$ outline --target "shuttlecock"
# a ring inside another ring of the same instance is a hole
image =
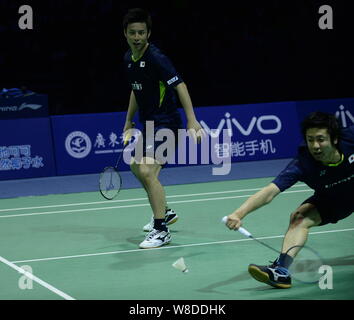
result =
[[[184,258],[182,257],[180,258],[171,265],[178,270],[182,271],[183,272],[188,272],[188,270],[185,264]]]

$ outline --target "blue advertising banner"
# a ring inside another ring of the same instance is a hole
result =
[[[247,161],[262,160],[286,158],[295,156],[297,151],[297,145],[301,140],[295,102],[281,102],[275,103],[237,105],[195,108],[195,112],[198,120],[211,140],[211,145],[210,149],[214,154],[214,158],[220,159],[230,157],[232,162],[239,161]],[[223,131],[224,129],[228,141],[224,141]]]
[[[52,176],[56,174],[53,152],[51,131],[49,118],[36,118],[34,119],[0,120],[0,180],[30,178]]]
[[[321,111],[335,114],[337,118],[343,127],[350,126],[354,124],[354,98],[347,98],[343,99],[338,99],[320,100],[300,101],[296,102],[299,120],[300,122],[310,113],[316,111]]]
[[[75,174],[97,173],[107,166],[114,166],[123,149],[122,132],[127,112],[54,116],[48,118],[37,118],[0,120],[0,180]],[[354,98],[341,99],[238,105],[203,107],[195,108],[195,113],[207,136],[197,148],[191,146],[192,139],[186,137],[186,131],[182,130],[179,149],[174,161],[166,166],[202,164],[222,164],[228,162],[265,160],[272,159],[290,158],[296,155],[298,144],[301,140],[300,123],[311,111],[320,110],[335,114],[344,127],[354,124]],[[27,101],[16,105],[8,104],[0,110],[0,116],[18,116],[27,112],[28,117],[33,116],[32,110],[47,113],[46,96],[42,102],[38,100],[28,103],[29,98],[37,99],[39,95],[22,98],[11,98],[1,99],[8,102],[12,99],[27,99]],[[128,162],[120,161],[119,170],[129,170]],[[186,129],[186,121],[183,109],[179,110]],[[141,125],[136,120],[137,128],[141,130]]]
[[[99,173],[107,166],[114,166],[119,156],[123,149],[122,132],[126,116],[126,112],[115,113],[89,114],[54,116],[51,117],[58,175],[64,175],[94,173]],[[121,170],[129,170],[128,165],[121,161],[119,168]]]
[[[33,95],[22,97],[14,97],[4,98],[0,97],[0,119],[12,119],[21,118],[44,117],[48,117],[48,96],[40,94],[33,94]]]
[[[207,135],[202,144],[196,149],[190,149],[192,139],[186,137],[186,130],[182,130],[178,152],[173,162],[167,166],[202,164],[222,164],[226,162],[263,160],[293,157],[296,153],[298,144],[301,140],[295,102],[290,102],[209,107],[195,108],[196,115]],[[114,166],[123,149],[122,132],[126,116],[125,112],[115,113],[56,116],[51,117],[58,175],[97,173],[107,166]],[[119,170],[129,170],[128,162],[120,161]],[[185,127],[186,121],[184,111],[180,109]],[[137,128],[142,127],[137,122]]]

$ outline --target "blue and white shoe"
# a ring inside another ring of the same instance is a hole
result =
[[[253,264],[249,264],[248,270],[251,276],[258,281],[265,283],[272,286],[276,288],[283,288],[281,289],[291,288],[292,284],[291,283],[291,276],[289,272],[286,268],[280,266],[276,259],[271,265],[267,266],[261,266]]]
[[[153,229],[152,231],[147,234],[145,239],[144,241],[140,243],[139,247],[143,249],[157,248],[167,244],[171,241],[171,235],[169,231],[164,231]]]

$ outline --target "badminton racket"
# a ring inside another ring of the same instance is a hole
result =
[[[125,147],[130,139],[132,135],[126,134],[124,138],[123,147],[114,167],[109,166],[104,168],[104,170],[100,173],[99,182],[99,190],[101,194],[105,199],[110,200],[114,199],[117,196],[121,189],[122,183],[122,178],[118,170],[118,167],[120,163],[124,153]],[[134,123],[133,126],[134,128]]]
[[[303,283],[315,283],[319,281],[322,275],[319,270],[322,265],[324,265],[323,260],[317,251],[312,248],[308,246],[300,246],[296,245],[287,250],[286,254],[293,257],[293,261],[288,269],[292,277],[296,280]],[[281,252],[257,238],[244,228],[240,227],[237,231],[238,231],[245,236],[255,241],[280,255]],[[222,222],[226,224],[227,222],[227,216],[222,218]]]

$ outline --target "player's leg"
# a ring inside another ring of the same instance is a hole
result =
[[[133,162],[131,165],[131,169],[134,174],[144,187],[144,188],[147,193],[152,210],[155,218],[158,219],[163,219],[165,214],[166,201],[164,188],[163,187],[158,179],[161,167],[154,159],[148,159],[144,157],[140,163]]]
[[[150,205],[152,209],[154,218],[154,224],[153,228],[144,241],[140,245],[141,248],[150,248],[159,247],[170,242],[171,238],[170,234],[166,225],[165,217],[166,203],[165,191],[158,178],[162,166],[159,164],[152,158],[148,159],[144,157],[139,163],[133,161],[131,164],[131,170],[144,187],[147,193]]]
[[[297,253],[301,247],[297,247],[288,254],[287,253],[289,249],[295,246],[303,246],[307,240],[309,229],[314,226],[320,225],[321,221],[321,217],[315,205],[310,203],[304,203],[291,214],[289,226],[283,241],[282,250],[280,255],[270,266],[259,266],[261,265],[250,264],[248,269],[253,278],[257,280],[278,288],[291,288],[291,276],[288,269]]]
[[[304,203],[299,207],[291,214],[289,226],[284,238],[281,252],[284,254],[291,248],[295,246],[300,246],[295,249],[297,250],[291,250],[290,254],[291,258],[294,258],[302,246],[306,243],[310,227],[319,226],[321,222],[321,217],[315,205],[311,203]]]
[[[131,170],[135,176],[139,181],[147,193],[148,193],[148,190],[146,186],[145,187],[144,179],[141,179],[139,174],[139,170],[137,169],[135,165],[133,165],[132,167],[131,165]],[[157,166],[157,168],[155,174],[158,178],[161,168],[161,166]],[[166,205],[166,209],[168,209],[167,204]],[[134,161],[134,158],[133,159]]]
[[[154,219],[158,217],[162,218],[160,213],[157,217],[155,212],[161,212],[160,201],[154,197],[155,192],[159,192],[160,196],[163,195],[164,205],[164,214],[166,225],[170,225],[174,223],[178,220],[178,216],[175,211],[169,208],[167,204],[165,193],[163,187],[158,179],[162,166],[155,161],[151,158],[149,159],[150,163],[155,163],[154,168],[137,167],[140,165],[133,158],[130,166],[132,171],[135,176],[140,182],[144,188],[148,196],[151,206],[153,213],[152,217],[148,223],[144,225],[143,230],[147,232],[153,231],[154,223]],[[146,163],[146,159],[142,158],[141,163]],[[149,178],[149,174],[153,174],[153,179]],[[146,164],[147,167],[150,164]]]

